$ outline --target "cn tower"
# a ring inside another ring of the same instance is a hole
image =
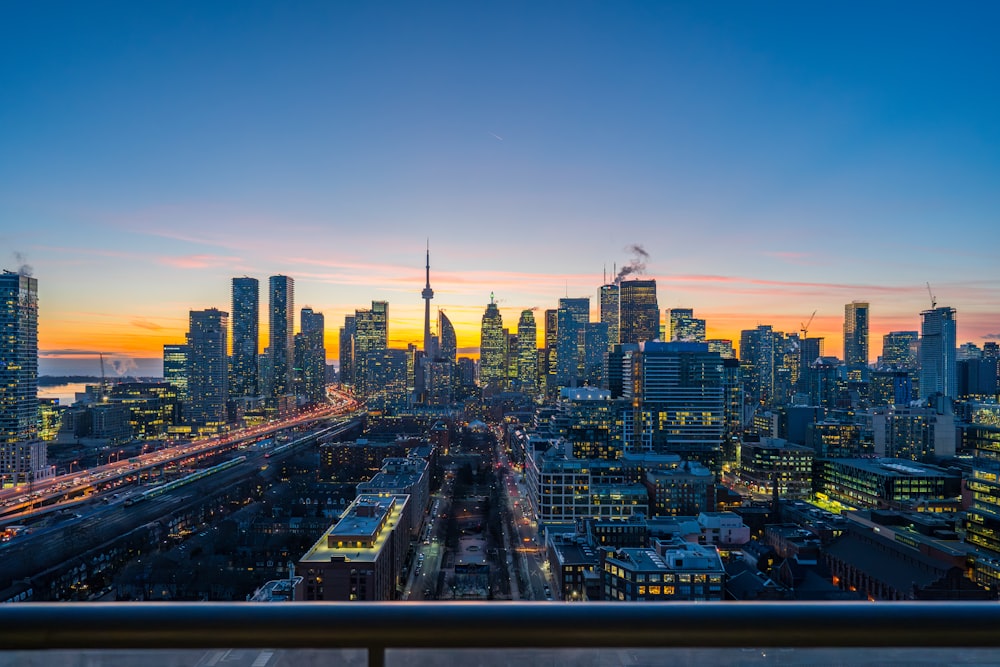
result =
[[[424,337],[424,343],[423,348],[425,355],[431,354],[432,345],[430,323],[430,302],[434,294],[430,286],[429,273],[429,239],[427,243],[426,266],[426,283],[425,287],[422,291],[422,297],[425,302]]]

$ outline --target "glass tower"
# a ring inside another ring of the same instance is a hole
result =
[[[258,365],[259,345],[259,280],[248,277],[232,278],[232,309],[231,313],[232,339],[230,373],[230,395],[235,398],[255,396],[260,394]]]
[[[646,341],[659,339],[659,313],[655,279],[643,280],[621,281],[620,286],[620,326],[619,333],[621,343],[629,343],[636,344]]]
[[[922,322],[921,335],[919,347],[919,392],[923,399],[937,392],[954,399],[957,395],[956,362],[956,310],[947,306],[921,312]]]
[[[294,368],[294,282],[291,277],[280,275],[269,277],[269,345],[268,350],[271,374],[271,387],[268,393],[271,398],[276,398],[293,392]]]

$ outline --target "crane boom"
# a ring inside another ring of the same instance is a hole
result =
[[[936,298],[933,293],[929,282],[926,282],[927,290],[930,297],[931,303],[931,308],[933,311],[936,307]]]
[[[805,323],[801,324],[802,339],[804,340],[807,338],[808,330],[817,312],[815,309],[809,318]]]

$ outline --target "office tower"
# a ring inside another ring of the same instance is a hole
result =
[[[518,369],[519,353],[519,346],[517,333],[512,333],[508,328],[503,328],[505,346],[504,351],[504,366],[506,373],[505,386],[512,389],[516,389],[519,375]]]
[[[608,324],[603,322],[590,322],[585,325],[585,337],[582,380],[589,386],[598,387],[602,385],[604,376],[604,367],[605,359],[608,353]]]
[[[164,380],[176,389],[178,400],[185,404],[189,400],[187,371],[188,365],[188,346],[184,344],[164,344],[163,349],[163,374]],[[256,359],[254,365],[257,366]]]
[[[259,280],[248,277],[232,278],[232,308],[231,315],[232,341],[230,371],[230,395],[234,398],[251,397],[260,395],[258,362],[259,346]]]
[[[845,305],[845,315],[843,328],[844,336],[844,364],[850,369],[867,367],[869,358],[868,336],[869,332],[869,306],[867,302],[855,301]]]
[[[539,374],[545,377],[545,387],[542,388],[547,392],[553,391],[556,386],[555,378],[557,362],[558,309],[548,309],[545,311],[544,330],[544,364]]]
[[[584,373],[586,336],[586,328],[589,321],[589,314],[590,302],[589,298],[567,298],[559,298],[559,311],[565,311],[571,319],[564,324],[562,320],[557,318],[557,358],[563,358],[563,349],[568,356],[564,361],[560,361],[560,367],[565,362],[565,386],[576,386],[578,378],[582,377]]]
[[[37,349],[38,295],[37,279],[22,272],[4,271],[0,278],[0,362],[0,453],[0,486],[20,483],[34,478],[43,473],[46,466],[44,443],[38,442]]]
[[[913,370],[917,368],[917,356],[919,335],[917,331],[896,331],[883,335],[883,351],[881,356],[880,367],[889,369],[908,370]]]
[[[279,275],[269,277],[269,354],[271,377],[271,386],[268,395],[273,399],[293,393],[294,371],[294,282],[291,277]]]
[[[349,386],[353,386],[355,382],[354,367],[354,344],[356,332],[356,319],[355,315],[346,315],[344,326],[339,329],[339,375],[341,384]]]
[[[620,343],[619,332],[619,319],[620,289],[617,284],[606,284],[601,286],[599,295],[600,299],[600,322],[607,324],[608,332],[608,338],[609,352],[616,344]]]
[[[457,338],[454,326],[444,312],[439,310],[438,313],[438,328],[439,334],[438,353],[437,357],[441,360],[450,362],[454,364],[457,358]]]
[[[643,344],[639,357],[637,380],[624,386],[624,397],[631,400],[632,409],[625,411],[625,432],[629,434],[626,445],[631,451],[650,451],[662,454],[677,454],[686,459],[695,459],[718,473],[721,460],[725,406],[724,364],[720,354],[708,350],[707,344],[696,342],[649,342]]]
[[[517,335],[518,341],[518,390],[530,394],[537,394],[538,369],[537,338],[536,326],[532,310],[528,309],[522,311],[518,323]]]
[[[300,315],[300,332],[296,337],[295,351],[296,357],[296,367],[301,374],[302,392],[310,402],[319,402],[325,400],[326,396],[325,388],[326,362],[326,351],[324,342],[325,330],[325,319],[322,313],[315,312],[310,308],[302,308]]]
[[[622,281],[619,285],[620,291],[620,312],[619,319],[620,325],[619,334],[621,343],[630,343],[634,344],[658,339],[660,328],[659,313],[655,279],[643,280]]]
[[[365,354],[363,385],[366,391],[365,398],[369,410],[393,413],[405,408],[407,404],[407,352],[403,350],[382,348]]]
[[[355,386],[357,393],[365,397],[369,391],[377,388],[365,386],[369,375],[365,367],[370,353],[379,353],[387,348],[388,333],[387,329],[388,317],[388,303],[384,301],[373,301],[370,309],[360,309],[355,311],[354,359],[353,359]]]
[[[692,309],[675,308],[668,310],[668,322],[669,326],[668,337],[669,341],[687,341],[704,342],[706,333],[706,320],[695,318]]]
[[[798,341],[799,349],[797,362],[798,366],[796,389],[800,394],[808,394],[814,383],[812,376],[813,365],[824,355],[824,337],[808,337]]]
[[[430,322],[430,302],[433,297],[433,290],[431,289],[429,277],[429,242],[428,244],[426,258],[426,283],[425,287],[422,291],[422,297],[425,302],[424,325],[424,336],[423,351],[426,357],[433,358],[435,355],[432,346],[432,340]]]
[[[506,370],[504,366],[506,339],[504,333],[501,314],[491,293],[490,301],[482,318],[481,329],[480,356],[480,384],[484,387],[490,386],[503,389],[506,377]]]
[[[228,375],[227,352],[228,314],[215,308],[201,311],[190,311],[189,330],[187,337],[187,378],[189,401],[186,420],[195,432],[217,433],[226,424],[226,403],[228,396]]]
[[[751,411],[755,407],[770,407],[773,400],[774,388],[775,333],[770,325],[760,325],[755,329],[741,331],[740,358],[741,373],[744,383],[744,398]]]
[[[922,324],[919,351],[919,390],[921,398],[927,398],[936,392],[952,398],[957,397],[956,372],[956,312],[954,308],[946,307],[939,307],[921,312]]]

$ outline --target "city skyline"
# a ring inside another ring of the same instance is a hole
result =
[[[132,359],[158,359],[163,345],[182,342],[190,310],[230,309],[232,277],[286,275],[295,279],[295,302],[325,315],[327,358],[337,359],[337,329],[345,316],[375,300],[391,303],[390,347],[423,341],[424,244],[429,237],[434,304],[455,324],[460,355],[476,349],[481,318],[492,291],[508,324],[525,309],[550,310],[563,297],[589,297],[596,322],[601,283],[633,259],[633,244],[647,252],[642,277],[657,280],[659,312],[692,307],[709,337],[733,339],[762,323],[792,334],[817,311],[809,330],[832,353],[842,349],[844,304],[870,302],[870,361],[876,360],[885,332],[917,330],[931,299],[957,310],[957,343],[1000,338],[1000,277],[995,265],[1000,143],[997,127],[1000,58],[989,33],[999,11],[990,5],[943,12],[932,4],[865,8],[864,21],[848,9],[781,3],[762,8],[735,3],[711,6],[441,5],[426,7],[216,5],[194,9],[110,4],[100,7],[9,7],[0,31],[0,87],[9,94],[0,114],[1,269],[31,265],[39,282],[39,346],[43,373],[72,352],[104,352],[126,372]]]

